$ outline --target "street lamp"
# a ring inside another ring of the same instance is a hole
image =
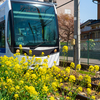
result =
[[[92,0],[92,2],[96,4],[100,4],[100,0]]]

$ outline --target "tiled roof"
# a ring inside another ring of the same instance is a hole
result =
[[[89,26],[100,23],[100,18],[99,20],[95,20],[92,22],[90,22],[92,23],[87,25]]]
[[[89,20],[88,20],[82,24],[81,23],[81,27],[86,26],[91,23],[97,20],[93,20],[91,19]]]

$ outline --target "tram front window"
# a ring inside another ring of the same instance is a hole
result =
[[[19,3],[12,2],[13,15],[14,21],[14,28],[15,46],[19,46],[17,45],[22,44],[24,46],[35,46],[41,43],[41,42],[45,42],[42,45],[44,46],[48,45],[55,46],[57,45],[57,37],[58,39],[57,29],[55,13],[54,8],[53,6],[49,6],[37,4],[33,4]],[[53,41],[51,42],[46,42],[47,41]]]

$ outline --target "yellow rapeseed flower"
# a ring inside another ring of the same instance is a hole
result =
[[[70,100],[70,97],[66,97],[66,100]]]
[[[29,55],[32,55],[32,50],[29,50]]]
[[[22,49],[22,45],[20,43],[19,48]]]
[[[81,75],[79,75],[78,80],[81,80],[79,81],[83,80],[83,76]]]
[[[7,79],[7,84],[10,85],[14,82],[10,79]]]
[[[24,52],[24,56],[27,56],[26,52],[25,54]]]
[[[36,96],[38,95],[38,93],[33,86],[29,86],[28,88],[28,92],[32,95],[32,94]]]
[[[44,85],[42,91],[43,93],[47,93],[49,89],[48,88],[48,87]]]
[[[51,56],[47,55],[48,58]]]
[[[16,90],[19,90],[21,88],[18,86],[19,85],[15,86]]]
[[[76,70],[80,70],[81,69],[81,65],[79,64],[77,64],[76,69]]]
[[[99,88],[100,86],[100,81],[98,84]]]
[[[62,51],[63,52],[68,52],[68,46],[63,46]]]
[[[75,67],[75,63],[73,62],[71,62],[70,67],[73,68]]]
[[[15,54],[12,56],[16,57],[16,54]]]
[[[90,83],[91,83],[91,77],[87,75],[84,76],[85,82]]]
[[[68,76],[70,73],[70,67],[67,67],[65,70]]]
[[[88,88],[91,88],[92,86],[89,82],[87,85]]]
[[[15,88],[13,87],[11,87],[10,90],[12,92],[14,92]]]
[[[44,59],[44,63],[48,63],[48,60],[46,59]]]
[[[14,94],[15,99],[16,99],[20,96],[18,94]]]
[[[66,86],[65,85],[64,89],[68,90],[68,87]]]
[[[36,79],[36,77],[37,79],[36,74],[31,74],[31,79]]]
[[[78,87],[77,91],[78,89],[78,92],[82,92],[82,87]]]
[[[43,57],[44,53],[44,52],[42,52],[41,54]]]
[[[95,65],[94,68],[95,71],[99,71],[99,66],[97,65]]]
[[[70,75],[69,78],[70,83],[71,82],[75,82],[76,79],[74,75]]]
[[[56,65],[56,61],[54,61],[54,65]]]
[[[58,87],[57,82],[53,82],[52,85],[53,90],[56,91],[57,91],[57,85]]]
[[[52,97],[51,95],[50,100],[55,100],[53,96]]]
[[[19,84],[22,85],[24,82],[25,81],[20,80]]]
[[[69,96],[71,97],[72,96],[72,92],[69,92],[68,95]]]
[[[90,72],[94,71],[94,67],[91,65],[90,64],[89,69]]]
[[[91,96],[91,99],[94,100],[95,100],[95,96]]]
[[[87,88],[87,94],[91,94],[91,89],[89,88]]]

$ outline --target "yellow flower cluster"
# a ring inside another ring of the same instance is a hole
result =
[[[48,87],[44,85],[42,91],[43,93],[47,93],[49,89],[48,88]]]
[[[81,66],[82,65],[78,64],[77,63],[76,70],[81,70]]]
[[[95,71],[99,71],[99,66],[97,65],[95,65],[94,68]]]
[[[75,66],[76,65],[72,62],[70,65],[70,67],[68,67],[63,70],[62,70],[56,66],[56,62],[53,63],[55,64],[51,67],[53,68],[48,68],[48,60],[46,59],[42,60],[41,58],[35,58],[35,55],[31,57],[33,58],[31,59],[25,54],[27,57],[22,57],[20,62],[19,59],[18,61],[17,54],[15,54],[14,57],[10,57],[4,56],[5,57],[0,57],[0,65],[1,63],[0,72],[1,70],[0,79],[0,88],[2,91],[6,90],[6,93],[3,95],[5,95],[7,100],[10,99],[7,97],[10,97],[12,95],[11,99],[19,100],[23,100],[23,98],[26,100],[40,100],[44,98],[50,100],[55,100],[55,95],[51,96],[53,92],[54,93],[54,95],[56,91],[58,94],[58,86],[59,88],[63,86],[66,90],[66,91],[70,91],[68,93],[68,97],[64,97],[64,99],[71,100],[73,95],[72,91],[69,90],[72,89],[72,87],[68,86],[64,86],[65,84],[61,83],[65,80],[70,84],[73,85],[73,81],[74,83],[76,81],[76,77],[69,72],[72,71],[70,68],[74,68]],[[84,76],[80,75],[78,76],[78,80],[87,82],[87,86],[88,86],[87,90],[87,94],[91,94],[91,77],[87,75],[83,77]],[[32,70],[28,68],[29,64],[33,64],[31,63],[35,64],[35,66],[34,70]],[[76,92],[80,92],[82,91],[82,87],[78,87],[76,90]],[[95,65],[94,68],[95,71],[99,70],[99,66]],[[81,65],[77,65],[76,68],[78,70],[82,69],[81,68]],[[90,97],[94,100],[95,100],[95,98],[94,96]],[[41,65],[42,67],[42,68],[40,67]],[[49,96],[47,95],[50,94]],[[27,58],[27,60],[25,59]]]
[[[95,96],[91,96],[91,99],[94,100],[95,100]]]
[[[88,70],[91,72],[95,71],[95,72],[99,71],[99,66],[97,65],[94,66],[90,65]]]
[[[63,46],[62,51],[63,52],[68,52],[68,46]]]
[[[80,92],[82,92],[82,87],[78,87],[77,91]]]
[[[70,75],[69,78],[69,82],[75,82],[76,79],[74,75]]]
[[[91,89],[89,88],[87,88],[87,94],[91,94]]]
[[[75,63],[73,62],[71,62],[70,67],[73,68],[75,67]]]
[[[44,56],[44,52],[42,52],[41,55]]]
[[[29,50],[29,55],[32,55],[32,50]]]
[[[70,74],[70,67],[68,67],[65,69],[67,76]]]
[[[91,77],[87,75],[84,76],[85,82],[87,82],[88,84],[91,83]]]
[[[90,67],[89,65],[89,70],[90,72],[94,71],[94,67],[91,65]]]
[[[42,61],[42,59],[40,58],[35,58],[35,63],[36,63],[40,64]]]
[[[22,49],[22,45],[20,43],[19,48]]]
[[[79,75],[78,78],[78,80],[82,81],[83,80],[83,76],[81,75]]]

